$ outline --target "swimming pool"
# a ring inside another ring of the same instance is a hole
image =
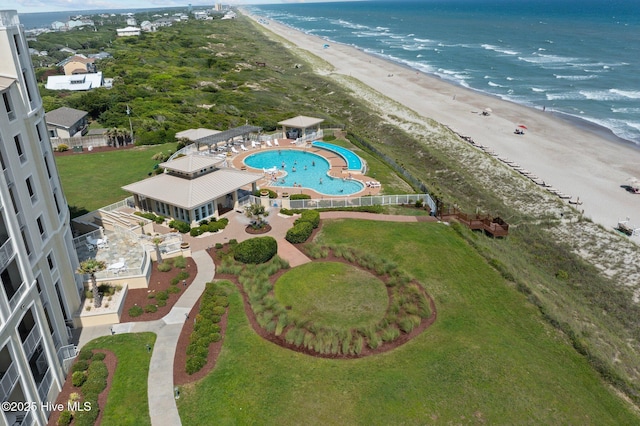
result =
[[[359,156],[358,156],[350,150],[346,148],[333,144],[325,142],[319,141],[315,141],[311,144],[313,146],[325,149],[333,152],[339,155],[344,159],[347,164],[348,170],[357,171],[362,171],[363,166],[362,161]]]
[[[328,175],[330,168],[329,162],[321,156],[307,151],[286,149],[275,149],[256,153],[245,158],[244,162],[247,166],[268,172],[272,170],[278,172],[278,179],[271,184],[272,186],[287,187],[301,186],[312,189],[322,194],[331,195],[349,195],[360,191],[365,187],[361,182],[349,179],[335,178]],[[282,176],[282,171],[287,174]]]

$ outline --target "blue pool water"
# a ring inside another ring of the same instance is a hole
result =
[[[277,169],[278,173],[278,181],[272,183],[272,186],[287,187],[294,187],[294,184],[309,188],[326,195],[348,195],[361,191],[365,186],[358,181],[332,177],[327,174],[330,169],[330,163],[320,155],[305,151],[285,149],[275,149],[253,154],[244,159],[244,163],[250,167],[262,170]],[[287,174],[282,176],[283,170]]]
[[[313,146],[325,149],[333,152],[339,155],[346,161],[348,169],[354,171],[362,171],[362,162],[360,158],[354,153],[348,149],[340,146],[324,142],[318,141],[314,141],[312,144]]]

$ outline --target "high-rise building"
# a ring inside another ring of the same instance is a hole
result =
[[[68,327],[81,302],[82,278],[74,273],[78,265],[78,260],[73,246],[69,212],[59,179],[49,140],[42,101],[38,89],[23,28],[15,11],[0,11],[0,139],[0,282],[0,402],[11,402],[16,404],[1,405],[0,424],[45,425],[51,409],[47,402],[54,402],[64,383],[65,377],[64,367],[75,354],[73,345],[69,345],[70,331]]]

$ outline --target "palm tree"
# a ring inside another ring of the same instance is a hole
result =
[[[160,244],[163,240],[163,238],[159,237],[154,237],[152,241],[155,247],[155,251],[157,258],[157,263],[159,264],[163,262],[162,255],[161,257],[161,252],[159,246]]]
[[[106,269],[106,262],[102,261],[92,258],[90,258],[80,263],[80,265],[76,271],[76,273],[84,275],[90,275],[91,283],[91,288],[93,295],[94,303],[94,307],[97,308],[101,306],[101,301],[99,297],[99,293],[96,279],[95,274],[96,273]]]
[[[251,226],[255,229],[259,229],[263,228],[266,224],[265,217],[269,215],[269,214],[266,210],[265,206],[260,203],[255,203],[249,205],[245,207],[245,215],[253,220]]]

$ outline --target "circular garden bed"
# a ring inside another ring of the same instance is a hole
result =
[[[307,254],[316,261],[289,270],[287,263],[276,256],[264,264],[246,265],[234,260],[232,255],[224,249],[218,249],[215,256],[218,262],[217,273],[236,282],[243,295],[247,314],[256,332],[266,339],[296,351],[327,358],[355,358],[379,353],[393,349],[413,338],[435,321],[436,311],[434,302],[417,281],[401,271],[393,263],[344,247],[319,247],[312,244],[307,246]]]

